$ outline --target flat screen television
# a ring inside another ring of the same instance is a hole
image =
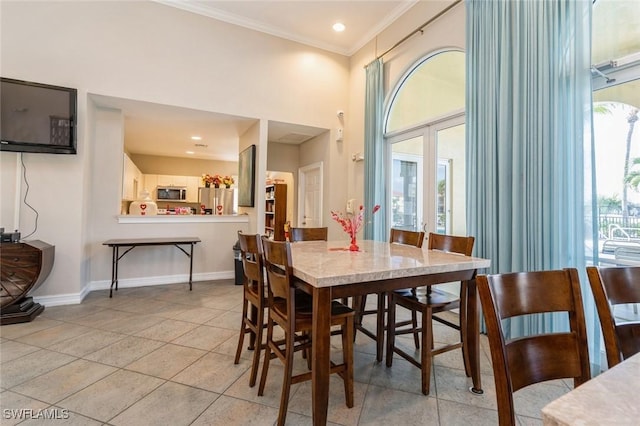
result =
[[[64,154],[76,154],[77,89],[69,88],[5,78],[0,78],[0,151]]]

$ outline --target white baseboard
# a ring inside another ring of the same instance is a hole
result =
[[[92,291],[101,290],[108,290],[111,284],[110,280],[91,281],[86,285],[81,292],[61,295],[44,296],[34,297],[34,301],[45,306],[56,306],[78,304]],[[150,277],[128,278],[118,279],[118,288],[128,288],[182,283],[188,283],[188,274]],[[222,271],[216,272],[193,274],[192,280],[194,284],[200,281],[205,281],[229,279],[235,278],[235,271]]]

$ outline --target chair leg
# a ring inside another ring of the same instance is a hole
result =
[[[387,333],[386,366],[391,368],[393,359],[394,352],[395,338],[396,310],[395,297],[392,293],[389,293],[388,300],[389,300],[388,304]]]
[[[265,346],[265,352],[263,365],[259,387],[258,392],[258,396],[263,396],[265,387],[268,370],[269,365],[271,358],[271,344],[273,336],[273,322],[269,317],[268,321],[267,336],[267,343]]]
[[[249,302],[245,299],[243,302],[243,308],[241,324],[240,331],[239,339],[234,360],[234,364],[238,364],[239,362],[243,344],[244,342],[244,336],[246,332],[246,324],[245,324],[247,317],[247,310]]]
[[[420,348],[420,342],[418,329],[417,318],[417,313],[415,310],[411,310],[412,320],[412,327],[414,339],[415,348],[418,349]]]
[[[344,384],[346,406],[351,409],[354,405],[354,367],[353,340],[354,320],[354,316],[348,316],[342,327],[343,362],[345,365],[345,370],[343,378]]]
[[[425,342],[429,341],[433,341],[432,312],[430,308],[427,308],[423,313],[422,319],[423,339],[421,351],[421,370],[422,392],[424,395],[428,395],[430,390],[430,376],[432,360],[432,347]]]
[[[360,326],[362,325],[362,321],[363,315],[362,313],[365,309],[367,297],[366,294],[361,296],[354,296],[352,300],[352,308],[355,312],[355,325]]]
[[[250,320],[251,324],[257,324],[258,320],[257,321],[258,315],[258,308],[253,303],[249,303],[250,315]],[[255,348],[256,335],[253,331],[249,337],[249,344],[248,349],[250,350],[254,350]]]
[[[471,377],[470,364],[470,358],[467,344],[466,343],[465,334],[464,330],[466,329],[467,317],[467,287],[466,282],[461,282],[460,297],[459,317],[460,333],[460,340],[462,343],[462,351],[465,373],[467,377]]]
[[[383,357],[384,345],[385,316],[386,301],[387,297],[387,293],[383,292],[378,294],[378,303],[376,317],[376,358],[377,362],[382,362]]]
[[[257,332],[255,338],[256,343],[254,343],[254,352],[251,372],[250,375],[250,381],[249,383],[250,387],[254,387],[256,382],[258,369],[259,369],[260,356],[262,347],[263,327],[264,316],[261,308],[257,309],[258,314],[256,317],[256,328]]]
[[[281,395],[280,406],[277,425],[279,426],[283,426],[285,423],[289,397],[290,395],[290,389],[292,377],[294,347],[295,337],[292,330],[287,330],[285,349],[285,360],[282,390]]]
[[[305,358],[307,362],[307,366],[308,370],[312,370],[312,349],[310,344],[309,346],[303,349],[302,352],[303,358]],[[312,340],[310,339],[311,333],[308,331],[303,331],[303,335],[305,339],[305,341]]]

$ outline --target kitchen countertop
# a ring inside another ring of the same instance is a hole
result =
[[[148,223],[152,224],[165,223],[249,223],[249,215],[243,215],[174,215],[154,215],[150,216],[146,215],[120,215],[116,216],[118,224],[139,224]]]

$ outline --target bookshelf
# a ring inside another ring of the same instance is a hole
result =
[[[285,241],[285,235],[284,226],[286,222],[287,204],[287,184],[276,183],[265,186],[265,230],[264,234],[277,241]]]

